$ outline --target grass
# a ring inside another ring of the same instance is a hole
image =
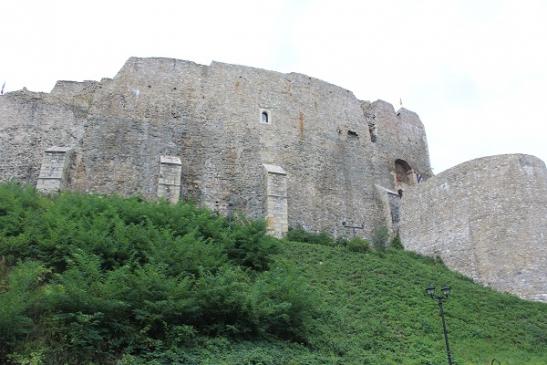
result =
[[[504,365],[545,365],[547,361],[547,304],[521,300],[512,295],[495,292],[447,269],[441,262],[395,248],[372,250],[366,241],[334,241],[326,235],[309,235],[297,230],[288,237],[314,241],[309,243],[267,238],[262,223],[228,221],[208,211],[185,204],[150,203],[135,199],[68,194],[52,199],[41,197],[32,190],[12,185],[0,185],[0,354],[6,364],[158,364],[260,365],[447,364],[438,309],[435,302],[425,295],[425,287],[431,283],[451,286],[452,294],[445,308],[453,356],[457,365],[490,364],[494,357]]]
[[[438,308],[434,301],[424,295],[424,289],[429,283],[448,284],[452,287],[452,295],[445,307],[451,346],[457,364],[489,364],[494,357],[504,364],[547,364],[547,304],[523,301],[511,295],[499,293],[476,284],[466,278],[447,269],[442,263],[407,252],[389,249],[383,256],[373,252],[363,254],[348,251],[344,249],[293,242],[287,242],[284,246],[283,256],[298,265],[303,278],[315,292],[321,314],[310,333],[309,343],[332,358],[326,363],[341,364],[438,364],[447,363]]]
[[[449,284],[453,292],[445,307],[451,347],[455,365],[490,365],[494,358],[504,365],[543,365],[547,363],[547,304],[523,301],[512,295],[500,293],[476,284],[465,277],[449,270],[440,262],[400,250],[387,250],[382,256],[374,252],[356,253],[344,248],[297,242],[284,242],[282,251],[276,259],[296,264],[302,280],[312,289],[317,311],[309,329],[307,343],[303,344],[276,340],[238,341],[223,339],[207,340],[203,346],[194,349],[194,355],[188,363],[203,364],[272,364],[338,364],[342,365],[373,364],[383,365],[398,364],[419,365],[447,363],[441,324],[437,304],[424,294],[428,283]],[[187,355],[192,353],[192,349],[185,349]]]

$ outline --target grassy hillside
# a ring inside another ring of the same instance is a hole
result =
[[[199,360],[206,364],[447,364],[437,304],[423,294],[428,283],[450,283],[453,294],[446,306],[450,343],[456,364],[490,364],[494,358],[504,364],[530,364],[541,365],[547,363],[547,305],[524,301],[510,295],[501,294],[475,284],[466,278],[449,270],[441,263],[403,251],[387,251],[383,256],[375,252],[355,253],[341,247],[332,247],[296,242],[284,242],[280,260],[288,260],[298,266],[301,277],[313,290],[317,313],[310,325],[306,345],[278,341],[226,342],[211,344],[207,351],[200,350]]]
[[[427,283],[450,284],[453,293],[446,306],[449,337],[457,364],[489,364],[493,357],[505,364],[547,364],[547,305],[528,302],[484,288],[459,275],[447,270],[445,266],[432,260],[401,251],[390,251],[383,255],[371,252],[364,254],[350,252],[344,249],[290,242],[285,245],[285,255],[301,266],[301,274],[316,292],[321,314],[310,333],[309,341],[314,347],[332,352],[333,361],[325,363],[416,364],[439,364],[446,363],[443,340],[437,305],[423,293]]]
[[[547,305],[525,301],[484,288],[445,268],[442,263],[399,250],[372,250],[362,241],[332,241],[326,236],[290,235],[316,243],[280,241],[265,236],[263,222],[251,222],[241,218],[228,220],[188,204],[170,205],[163,202],[151,203],[133,199],[64,194],[52,200],[15,185],[0,185],[0,363],[17,364],[425,364],[446,364],[441,327],[436,304],[423,293],[429,283],[450,284],[453,294],[446,306],[450,340],[456,364],[489,364],[494,357],[504,364],[547,364]]]

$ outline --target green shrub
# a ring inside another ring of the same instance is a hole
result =
[[[303,342],[306,342],[306,331],[309,327],[312,315],[315,313],[314,306],[317,300],[315,295],[303,281],[293,265],[285,262],[280,262],[277,267],[263,274],[253,285],[248,304],[253,313],[253,317],[261,321],[254,324],[257,332],[262,334],[273,333],[281,338]]]
[[[238,264],[252,269],[258,271],[265,271],[269,266],[272,255],[278,252],[278,241],[274,238],[266,234],[266,223],[262,220],[252,221],[240,218],[236,220],[233,220],[229,227],[229,234],[225,246],[228,257]]]
[[[388,227],[383,226],[375,229],[372,236],[372,243],[374,248],[377,252],[381,252],[385,251],[386,248],[388,243],[389,237],[389,232],[387,228]]]
[[[391,241],[389,247],[396,250],[403,250],[404,248],[404,246],[403,246],[399,235],[397,234]]]
[[[10,350],[16,347],[18,341],[31,333],[34,325],[30,311],[35,302],[40,296],[40,286],[48,270],[39,263],[29,262],[21,263],[12,268],[9,273],[5,272],[0,277],[0,342],[0,360],[9,354]]]
[[[265,222],[248,220],[242,217],[228,220],[207,210],[183,203],[172,205],[165,202],[146,202],[141,199],[64,193],[51,198],[43,197],[34,190],[13,184],[0,185],[0,272],[0,339],[4,345],[0,351],[0,363],[5,363],[11,353],[10,361],[27,362],[39,359],[45,363],[112,363],[119,354],[132,355],[147,352],[163,351],[171,346],[192,343],[196,336],[273,337],[302,341],[313,305],[306,289],[293,270],[273,264],[273,256],[279,252],[279,241],[266,234]]]
[[[364,253],[369,251],[370,249],[370,245],[369,241],[366,240],[359,237],[355,237],[347,241],[346,246],[350,251]]]
[[[315,233],[307,231],[301,227],[296,227],[294,228],[290,228],[287,234],[286,239],[290,241],[304,242],[323,245],[330,246],[337,244],[332,236],[325,232]]]
[[[286,238],[288,241],[303,242],[328,246],[335,246],[344,247],[350,251],[363,253],[369,251],[370,247],[370,242],[362,238],[357,236],[350,239],[342,236],[335,238],[325,232],[315,233],[306,231],[301,227],[294,228],[290,228]]]
[[[343,247],[347,247],[349,238],[342,236],[340,236],[336,238],[335,242],[335,246]]]

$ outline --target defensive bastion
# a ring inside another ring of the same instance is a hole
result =
[[[445,171],[414,188],[407,189],[402,199],[400,234],[406,248],[431,256],[440,256],[448,266],[475,280],[501,291],[512,292],[524,298],[547,301],[547,172],[544,162],[535,157],[527,155],[499,155],[469,161]]]
[[[417,114],[403,108],[397,111],[385,101],[359,101],[349,90],[300,74],[288,74],[215,62],[208,66],[180,60],[161,58],[130,58],[114,78],[82,82],[58,81],[51,93],[34,93],[24,89],[0,96],[0,181],[15,180],[36,185],[38,189],[48,193],[66,189],[105,194],[139,195],[150,199],[161,197],[176,203],[179,199],[190,199],[227,215],[240,211],[252,217],[266,217],[271,234],[282,236],[291,225],[314,231],[327,231],[333,234],[370,236],[375,228],[386,225],[392,232],[399,232],[408,248],[431,255],[440,255],[451,267],[499,289],[512,291],[523,297],[546,300],[545,266],[531,256],[538,255],[545,261],[547,179],[543,162],[531,157],[497,156],[491,164],[483,165],[480,160],[468,162],[465,171],[481,165],[487,180],[460,175],[450,170],[433,178],[424,128]],[[459,194],[432,195],[433,190],[452,175],[465,186],[461,193],[477,203],[468,209],[448,210],[448,202],[457,201]],[[477,258],[486,260],[496,252],[496,257],[521,255],[522,260],[504,260],[504,270],[522,289],[515,289],[497,272],[491,275],[494,264],[477,265]],[[511,169],[511,180],[497,167],[501,165],[514,165],[515,158],[531,161],[530,174]],[[506,240],[500,228],[517,216],[519,221],[513,225]],[[492,216],[493,211],[499,219],[493,218],[481,224],[477,217]],[[472,225],[460,229],[460,225],[472,221]]]

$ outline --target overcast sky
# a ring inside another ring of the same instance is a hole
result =
[[[417,111],[426,127],[432,163],[435,173],[470,159],[500,153],[528,153],[547,160],[547,0],[374,0],[321,0],[243,1],[237,0],[151,1],[1,0],[0,5],[0,86],[5,80],[7,92],[25,87],[34,91],[50,91],[56,80],[98,80],[103,77],[113,77],[129,56],[157,56],[178,58],[208,64],[213,60],[259,67],[284,72],[300,72],[352,90],[359,99],[368,100],[384,99],[398,107],[401,98],[404,107]]]

